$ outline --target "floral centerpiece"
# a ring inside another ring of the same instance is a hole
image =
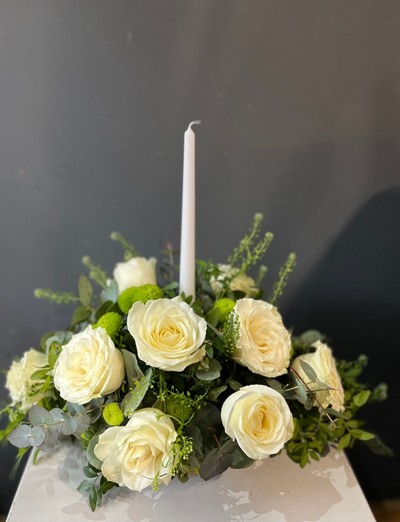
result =
[[[340,450],[352,447],[358,440],[384,449],[375,433],[365,430],[358,416],[359,409],[370,402],[385,399],[385,384],[370,390],[358,380],[367,360],[364,355],[354,362],[335,360],[321,333],[311,330],[297,337],[287,329],[276,305],[295,263],[295,254],[290,254],[280,271],[269,295],[265,297],[261,287],[267,268],[261,264],[255,277],[255,269],[271,244],[272,234],[260,235],[263,217],[257,213],[249,231],[234,250],[226,265],[197,261],[195,296],[179,292],[172,248],[168,247],[157,278],[156,259],[139,257],[132,246],[119,234],[113,233],[111,237],[122,245],[126,261],[116,264],[112,279],[86,256],[82,261],[90,274],[80,276],[77,294],[39,289],[35,295],[60,303],[75,303],[70,325],[66,330],[45,333],[38,349],[30,348],[8,371],[5,383],[12,401],[1,412],[9,416],[9,423],[0,435],[19,448],[19,459],[29,450],[48,451],[54,448],[62,437],[71,437],[83,446],[86,456],[85,479],[77,489],[88,495],[91,508],[95,509],[109,489],[120,486],[136,491],[168,484],[172,478],[186,481],[193,474],[207,480],[229,468],[242,468],[285,451],[291,459],[303,467],[312,459],[317,460],[333,446]],[[93,283],[101,290],[94,292]]]

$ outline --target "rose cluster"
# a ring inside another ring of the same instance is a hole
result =
[[[85,304],[90,313],[61,344],[47,342],[45,352],[32,349],[24,354],[21,360],[13,363],[7,375],[6,385],[10,393],[13,408],[25,414],[32,406],[46,404],[63,408],[63,416],[71,403],[77,412],[93,411],[87,406],[98,400],[104,416],[93,420],[97,430],[91,465],[98,468],[108,481],[138,491],[155,483],[167,484],[175,474],[200,458],[192,450],[190,423],[207,402],[218,409],[221,427],[212,434],[224,444],[227,440],[234,441],[242,454],[251,459],[260,460],[280,452],[294,435],[295,423],[290,402],[282,391],[288,382],[288,372],[293,372],[297,383],[321,412],[330,406],[338,412],[344,411],[344,391],[330,348],[318,340],[309,351],[293,357],[292,339],[275,305],[261,299],[254,280],[239,269],[226,265],[215,265],[209,276],[208,286],[215,295],[202,293],[194,305],[179,295],[171,296],[157,286],[156,260],[134,257],[115,266],[114,277],[118,297],[100,314]],[[87,430],[77,435],[87,444],[94,433]],[[282,386],[282,390],[271,388],[271,380]],[[190,383],[180,391],[175,388],[182,382]],[[206,442],[202,451],[210,451]],[[294,399],[301,403],[301,396]]]

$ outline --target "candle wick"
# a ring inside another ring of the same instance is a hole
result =
[[[199,120],[195,120],[197,121],[193,121],[189,124],[188,129],[191,129],[191,126],[194,125],[201,124],[201,121]]]

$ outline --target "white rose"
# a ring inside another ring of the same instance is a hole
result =
[[[43,380],[32,380],[31,377],[34,372],[47,365],[48,361],[47,355],[32,348],[25,352],[20,360],[13,362],[7,374],[5,387],[8,389],[13,404],[15,405],[19,403],[19,407],[22,412],[26,412],[33,404],[37,404],[44,396],[43,394],[34,393],[37,388],[43,383]]]
[[[331,405],[333,409],[339,412],[344,410],[344,392],[340,377],[337,371],[335,361],[332,355],[331,349],[325,344],[320,341],[318,341],[313,344],[317,351],[298,356],[293,362],[291,366],[304,382],[310,390],[315,391],[316,400],[314,404],[319,406],[324,409]],[[332,389],[326,390],[321,390],[321,386],[317,383],[312,383],[302,368],[300,361],[304,361],[312,367],[316,374],[319,381],[329,386]]]
[[[153,257],[149,259],[141,257],[135,257],[125,262],[117,263],[113,273],[114,278],[117,282],[120,293],[125,290],[131,287],[144,285],[145,284],[156,284],[156,259]]]
[[[242,388],[228,397],[222,405],[221,414],[222,423],[227,434],[236,441],[245,454],[252,459],[260,460],[279,452],[287,441],[292,437],[294,428],[292,415],[284,398],[276,391],[266,385],[250,385]]]
[[[85,330],[72,336],[71,340],[63,346],[54,368],[54,385],[64,400],[77,404],[84,404],[95,398],[110,394],[120,387],[125,376],[124,360],[121,352],[115,347],[113,342],[102,327],[94,329],[89,325]]]
[[[219,264],[218,267],[221,273],[215,278],[213,276],[210,280],[211,287],[216,295],[223,287],[223,283],[227,278],[231,279],[229,286],[230,290],[235,291],[240,291],[244,293],[246,297],[255,297],[259,291],[253,278],[241,272],[238,268],[234,268],[229,265],[223,264]]]
[[[127,326],[136,343],[139,359],[154,367],[169,371],[181,371],[191,364],[200,361],[205,355],[205,348],[202,346],[206,335],[207,324],[205,320],[195,314],[192,308],[178,297],[171,299],[148,300],[145,304],[141,302],[134,303],[127,316]]]
[[[150,485],[156,476],[161,483],[167,485],[171,479],[171,469],[173,462],[172,448],[177,435],[173,423],[169,417],[159,410],[154,408],[145,408],[134,412],[126,426],[113,427],[109,428],[99,437],[99,441],[95,447],[94,452],[97,458],[102,461],[101,471],[108,480],[136,491],[140,491]]]
[[[284,327],[281,316],[275,307],[265,301],[247,298],[237,301],[234,310],[239,319],[239,338],[232,358],[255,373],[268,377],[275,377],[286,373],[289,365],[291,346],[290,334]]]

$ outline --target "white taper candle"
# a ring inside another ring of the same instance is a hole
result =
[[[200,124],[200,121],[194,121],[189,124],[184,136],[183,184],[182,195],[181,243],[180,254],[180,281],[179,287],[180,293],[184,292],[186,296],[195,296],[195,135],[191,127],[195,124]]]

